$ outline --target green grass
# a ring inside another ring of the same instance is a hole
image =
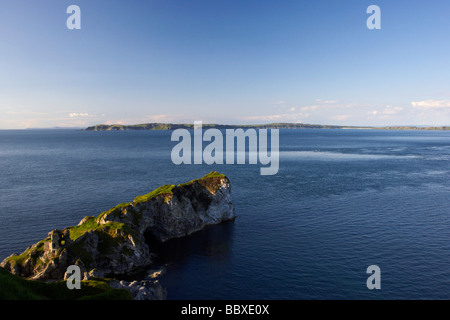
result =
[[[28,249],[23,252],[22,254],[18,255],[14,255],[6,259],[9,261],[13,263],[14,264],[18,264],[23,265],[26,260],[30,257],[30,253],[35,252],[40,252],[44,251],[45,242],[50,241],[50,240],[51,239],[47,238],[42,240]]]
[[[216,177],[222,178],[226,177],[225,175],[220,173],[216,171],[213,171],[211,172],[203,177],[204,178],[200,178],[203,179],[207,178]]]
[[[103,217],[107,216],[120,217],[123,213],[123,209],[126,207],[131,205],[131,203],[122,203],[106,211],[101,213],[97,218],[95,218],[98,223]]]
[[[139,196],[134,199],[134,204],[137,204],[148,201],[160,195],[174,194],[173,193],[173,189],[177,186],[168,184],[163,186],[162,186],[149,193],[148,194]],[[213,171],[201,178],[197,179],[184,183],[178,185],[178,187],[189,185],[197,181],[201,181],[205,179],[212,178],[220,178],[227,177],[223,174],[221,174],[215,171]]]
[[[148,201],[160,195],[172,194],[173,193],[172,191],[174,187],[175,189],[175,185],[164,185],[145,195],[143,195],[139,196],[134,199],[134,204],[137,204]]]
[[[114,289],[110,288],[105,280],[97,280],[81,281],[81,290],[69,290],[66,285],[65,281],[51,282],[47,282],[30,280],[26,280],[12,274],[0,267],[0,300],[132,300],[130,292],[124,289]]]
[[[70,238],[74,241],[87,232],[94,231],[99,231],[107,234],[113,237],[120,231],[124,231],[127,235],[130,231],[127,226],[123,223],[116,222],[112,221],[108,221],[107,223],[101,224],[96,223],[98,222],[90,220],[79,226],[74,227],[70,228]]]
[[[192,184],[196,182],[199,182],[205,179],[212,178],[222,178],[227,177],[223,174],[220,174],[220,173],[216,171],[212,171],[203,177],[198,179],[192,180],[188,182],[184,183],[178,185],[178,187],[186,186]]]
[[[99,226],[99,225],[96,218],[94,217],[89,217],[84,223],[78,226],[73,227],[69,228],[70,230],[70,238],[73,242],[74,241],[90,230],[93,230]]]
[[[75,241],[84,234],[88,232],[96,232],[99,239],[98,248],[102,254],[106,254],[113,253],[114,249],[119,247],[121,241],[129,235],[132,235],[135,240],[136,238],[135,231],[129,226],[119,222],[109,221],[103,224],[99,224],[96,218],[92,217],[87,220],[81,225],[70,228],[70,236],[71,240]],[[86,250],[86,244],[83,238],[81,241],[75,242],[67,249],[77,256],[81,258],[84,264],[89,268],[93,262],[93,259]]]

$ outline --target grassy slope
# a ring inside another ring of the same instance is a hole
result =
[[[132,299],[130,292],[124,289],[111,289],[104,280],[97,280],[81,281],[81,290],[69,290],[66,285],[65,281],[53,282],[47,282],[27,280],[11,274],[2,268],[0,268],[0,300],[117,300],[128,300]]]

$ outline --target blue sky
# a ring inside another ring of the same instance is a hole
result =
[[[196,120],[212,123],[246,124],[250,123],[295,122],[346,125],[450,125],[450,2],[446,0],[426,1],[347,0],[343,1],[237,0],[130,0],[58,0],[14,1],[0,0],[0,129],[65,126],[85,126],[102,123],[117,123],[130,124],[152,122],[192,123]],[[66,8],[73,3],[81,8],[81,30],[68,30]],[[381,8],[381,30],[368,30],[366,8],[373,3]]]

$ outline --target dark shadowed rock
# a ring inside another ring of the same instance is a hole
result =
[[[129,290],[134,300],[164,300],[166,297],[166,292],[164,288],[160,284],[158,280],[148,280],[134,281],[130,282],[122,280],[116,280],[114,281],[110,281],[109,284],[112,288],[117,289],[124,289]]]

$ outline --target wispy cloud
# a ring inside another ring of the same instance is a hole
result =
[[[180,114],[157,114],[153,115],[145,115],[141,117],[136,117],[109,119],[103,123],[110,125],[115,124],[124,124],[128,125],[148,123],[192,123],[197,120],[207,121],[208,120],[194,115]]]
[[[335,100],[330,100],[316,99],[316,102],[324,104],[335,104],[338,102]]]
[[[354,115],[345,114],[341,114],[339,115],[331,116],[330,118],[337,121],[341,121],[349,119],[353,117]]]
[[[255,116],[249,116],[241,118],[244,120],[248,120],[265,121],[273,121],[281,119],[285,115],[279,114],[277,115],[273,115]]]
[[[388,105],[376,110],[369,111],[366,113],[370,116],[377,116],[384,119],[389,119],[390,116],[396,115],[400,113],[400,112],[404,110],[404,108],[397,106],[389,105]]]
[[[300,104],[292,106],[284,105],[285,111],[267,115],[260,115],[243,117],[242,120],[250,121],[281,122],[300,122],[307,123],[313,121],[316,123],[330,123],[336,121],[343,121],[355,117],[351,113],[353,108],[359,107],[361,105],[340,103],[336,100],[315,99],[311,104]],[[284,101],[279,101],[278,104],[284,104]]]
[[[93,116],[87,113],[70,113],[69,116],[71,118],[78,118],[91,117]]]
[[[315,105],[311,105],[309,106],[305,106],[300,108],[301,111],[311,111],[315,110],[320,106]]]
[[[46,116],[50,114],[51,113],[45,112],[37,112],[37,111],[21,110],[13,111],[9,110],[11,111],[7,111],[4,113],[11,115],[15,115],[28,116],[32,115],[33,116]]]
[[[306,121],[306,120],[309,116],[309,114],[303,113],[299,112],[301,113],[286,113],[280,114],[266,115],[250,116],[242,117],[241,119],[245,121],[254,121],[275,122],[273,121],[280,122],[301,122]]]
[[[425,100],[421,101],[415,101],[411,102],[411,104],[414,108],[419,109],[425,110],[434,109],[450,108],[450,100]]]
[[[388,115],[393,115],[398,113],[404,109],[401,107],[400,107],[389,105],[388,104],[382,112],[383,114]]]

